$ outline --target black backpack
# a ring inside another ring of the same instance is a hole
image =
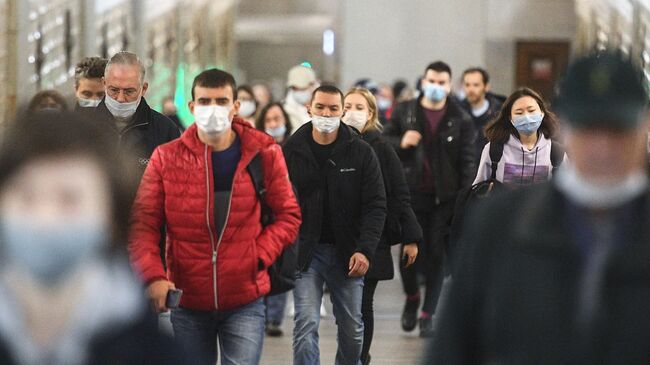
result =
[[[504,143],[490,143],[489,152],[491,163],[491,176],[487,180],[479,182],[467,188],[460,190],[457,197],[450,229],[449,252],[449,256],[452,266],[454,266],[455,252],[458,250],[457,245],[463,225],[464,218],[467,213],[476,202],[483,200],[491,196],[493,192],[503,190],[503,183],[496,179],[497,168],[503,154]],[[551,163],[553,167],[552,171],[554,175],[557,169],[562,163],[565,152],[563,146],[556,141],[552,141],[551,148]]]
[[[268,269],[271,285],[271,289],[268,295],[275,295],[283,293],[293,289],[295,285],[295,271],[297,266],[298,248],[297,239],[286,247],[276,260]],[[261,205],[261,222],[264,227],[273,223],[275,218],[272,209],[266,204],[265,199],[266,190],[264,184],[264,177],[261,158],[260,154],[256,154],[247,167]],[[295,188],[293,188],[294,193],[297,199],[297,193]]]

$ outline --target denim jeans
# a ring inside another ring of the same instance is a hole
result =
[[[333,306],[333,312],[337,325],[337,342],[338,346],[335,364],[340,365],[359,365],[362,347],[364,327],[361,314],[361,308],[363,288],[363,277],[349,278],[346,270],[348,263],[341,263],[336,255],[334,246],[319,244],[314,250],[313,258],[307,270],[297,274],[294,292],[294,301],[295,307],[293,348],[294,365],[320,365],[319,340],[318,330],[320,319],[320,307],[323,294],[323,286],[325,282],[330,289],[330,295]]]
[[[287,292],[279,294],[265,297],[266,307],[266,322],[272,324],[281,325],[283,321],[285,310],[288,294]]]
[[[261,356],[264,336],[265,308],[262,297],[253,302],[239,308],[227,311],[216,311],[212,312],[191,310],[182,308],[172,310],[171,318],[175,339],[189,352],[198,351],[206,359],[205,364],[215,365],[218,356],[217,339],[221,355],[221,365],[242,365],[259,364]]]

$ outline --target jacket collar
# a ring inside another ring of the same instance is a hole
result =
[[[137,125],[146,125],[150,123],[150,114],[151,109],[144,97],[141,97],[141,100],[134,114],[125,129],[126,130],[131,128]],[[105,96],[97,107],[97,111],[102,115],[106,117],[110,121],[114,121],[114,116],[110,112],[107,107],[105,103]],[[117,128],[114,123],[112,123],[113,127]]]
[[[377,130],[368,130],[370,131],[366,131],[361,134],[361,138],[369,144],[371,144],[376,140],[380,138],[381,134],[381,132]]]
[[[298,153],[309,157],[315,160],[309,145],[309,139],[313,138],[312,135],[313,126],[311,121],[310,121],[299,128],[288,140],[285,145],[285,149],[289,151]],[[341,122],[339,127],[337,139],[334,143],[336,144],[332,153],[332,156],[336,156],[340,150],[351,143],[358,134],[357,132],[353,132],[347,124]]]
[[[262,149],[275,144],[274,139],[265,133],[257,130],[238,117],[234,117],[231,126],[232,130],[236,133],[240,140],[241,144],[241,161],[246,164]],[[180,137],[181,142],[189,148],[194,153],[198,155],[203,155],[207,146],[210,152],[211,148],[201,141],[198,136],[197,127],[194,122]]]

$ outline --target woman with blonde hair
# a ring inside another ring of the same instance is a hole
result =
[[[366,88],[352,88],[346,95],[344,101],[345,114],[342,119],[345,123],[359,131],[361,138],[372,146],[378,158],[381,167],[387,200],[387,209],[388,213],[381,239],[377,247],[375,255],[372,259],[369,271],[365,274],[362,304],[362,316],[364,323],[364,337],[361,358],[363,364],[368,364],[370,360],[369,350],[372,340],[374,327],[373,310],[373,299],[378,280],[391,280],[394,275],[390,246],[399,243],[403,245],[402,251],[403,265],[410,266],[415,261],[418,251],[417,243],[422,240],[422,230],[411,207],[409,189],[403,171],[401,163],[395,151],[381,135],[382,127],[378,118],[378,107],[374,96]]]

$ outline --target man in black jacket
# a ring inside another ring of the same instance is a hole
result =
[[[107,120],[107,126],[116,133],[119,143],[137,152],[130,162],[137,163],[140,167],[140,171],[143,172],[155,147],[180,137],[180,131],[170,119],[150,108],[144,98],[149,83],[145,82],[145,67],[135,54],[123,51],[115,54],[108,62],[104,76],[105,96],[94,111],[95,117]]]
[[[467,68],[463,73],[462,78],[463,88],[466,98],[460,103],[464,110],[471,115],[475,127],[477,131],[477,137],[475,145],[475,161],[479,162],[484,147],[488,142],[483,132],[486,125],[498,116],[505,98],[489,92],[490,90],[489,75],[486,70],[479,67]]]
[[[620,53],[592,54],[577,60],[568,70],[555,105],[567,128],[565,137],[567,154],[571,157],[571,164],[563,164],[554,181],[545,185],[500,196],[495,196],[467,222],[460,265],[454,275],[448,301],[443,303],[440,330],[436,332],[430,355],[424,363],[447,364],[489,363],[510,364],[638,364],[650,362],[650,349],[647,342],[650,331],[650,266],[650,197],[646,168],[647,82],[641,70]]]
[[[362,348],[363,326],[361,311],[363,276],[369,268],[369,259],[373,257],[383,229],[386,216],[386,197],[380,167],[372,148],[346,125],[339,122],[343,112],[343,94],[334,86],[321,86],[314,91],[309,109],[313,120],[303,126],[285,143],[284,150],[290,177],[298,192],[303,219],[298,242],[298,272],[294,292],[295,313],[294,320],[294,364],[316,364],[320,362],[318,342],[319,310],[325,282],[330,289],[338,328],[338,348],[336,359],[338,364],[358,364]]]
[[[448,97],[451,83],[451,70],[445,62],[437,61],[427,66],[422,81],[422,95],[417,99],[398,104],[393,113],[392,120],[385,131],[386,136],[400,156],[411,193],[413,207],[424,234],[415,267],[404,268],[399,266],[407,298],[402,317],[402,327],[406,332],[415,329],[420,297],[416,270],[420,270],[426,279],[425,299],[420,317],[420,336],[429,336],[432,332],[432,316],[435,310],[443,279],[443,265],[446,243],[456,195],[459,189],[470,186],[475,177],[474,151],[476,132],[469,115],[455,102]]]

